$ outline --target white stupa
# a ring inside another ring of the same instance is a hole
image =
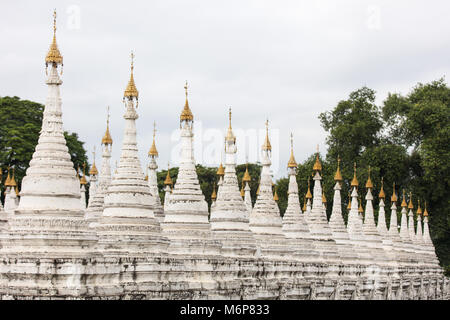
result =
[[[244,255],[253,256],[256,251],[256,242],[249,228],[249,216],[247,208],[240,194],[238,182],[236,174],[236,138],[232,131],[231,120],[231,107],[229,113],[229,126],[225,140],[225,167],[222,185],[220,187],[215,204],[214,210],[211,210],[211,215],[210,220],[214,238],[220,241],[222,245],[222,253],[227,256],[231,256]]]
[[[96,229],[99,237],[98,248],[105,255],[120,256],[132,255],[137,256],[155,254],[165,251],[168,245],[168,240],[161,233],[160,225],[153,212],[153,204],[149,186],[145,180],[139,158],[136,137],[136,120],[138,116],[136,111],[138,99],[138,92],[135,85],[133,71],[134,67],[133,60],[134,56],[132,52],[130,80],[124,93],[125,115],[124,113],[125,124],[123,142],[120,159],[117,170],[106,192],[104,200],[104,209]]]
[[[148,153],[149,158],[148,169],[148,175],[147,177],[153,203],[153,210],[156,217],[161,224],[164,219],[164,213],[163,209],[159,195],[157,180],[157,172],[158,166],[156,162],[156,158],[158,157],[158,152],[156,146],[155,140],[156,130],[156,123],[154,123],[153,140],[152,144]]]
[[[282,229],[282,220],[278,206],[274,199],[272,192],[272,176],[270,168],[271,162],[270,158],[272,149],[268,134],[268,121],[266,121],[266,134],[265,141],[262,147],[262,168],[258,195],[254,206],[250,215],[250,228],[261,250],[262,255],[266,257],[285,258],[291,257],[293,253]]]
[[[187,254],[214,255],[219,254],[221,245],[219,241],[213,240],[209,220],[208,206],[199,184],[195,166],[193,143],[193,115],[190,109],[188,101],[187,82],[185,88],[185,92],[186,96],[185,105],[180,117],[181,137],[181,156],[177,179],[169,199],[165,204],[165,214],[163,226],[164,233],[170,240],[170,252],[174,254]]]

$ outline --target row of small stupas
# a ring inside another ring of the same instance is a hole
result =
[[[225,141],[225,165],[219,168],[220,179],[210,214],[197,177],[193,148],[193,114],[188,103],[187,88],[185,104],[180,116],[181,138],[181,157],[176,183],[166,174],[164,203],[160,202],[156,180],[158,154],[154,138],[149,154],[148,175],[146,179],[138,157],[136,121],[139,94],[135,84],[133,58],[130,79],[124,93],[125,125],[120,160],[113,176],[110,163],[112,143],[108,120],[102,143],[102,161],[99,173],[94,162],[90,172],[90,195],[87,208],[85,198],[85,174],[80,178],[71,161],[63,134],[60,88],[62,81],[59,72],[63,59],[56,43],[56,12],[53,39],[45,61],[50,68],[47,79],[48,91],[39,140],[23,181],[18,201],[13,173],[8,175],[5,205],[0,210],[0,298],[5,299],[430,299],[447,299],[449,290],[429,235],[427,212],[418,208],[416,229],[414,225],[412,199],[408,205],[403,197],[399,233],[397,217],[397,198],[395,191],[391,198],[390,227],[385,224],[385,195],[381,188],[378,225],[374,219],[372,182],[368,178],[364,219],[358,201],[358,183],[355,168],[347,226],[341,212],[341,177],[339,165],[336,172],[332,215],[328,222],[322,197],[321,166],[318,156],[314,168],[314,191],[308,190],[305,210],[301,210],[296,179],[297,169],[292,143],[288,168],[289,176],[288,207],[282,219],[272,191],[271,150],[268,128],[262,150],[262,168],[258,194],[254,207],[250,197],[249,175],[247,170],[240,190],[236,174],[236,139],[230,122]]]

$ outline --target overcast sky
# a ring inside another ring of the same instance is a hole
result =
[[[265,119],[269,118],[274,152],[274,173],[276,177],[284,176],[289,155],[289,133],[293,131],[296,158],[299,163],[315,151],[318,143],[322,152],[326,152],[325,133],[318,119],[319,113],[331,109],[352,91],[365,85],[377,91],[377,102],[381,104],[388,92],[407,93],[417,82],[428,82],[448,75],[450,70],[450,1],[389,1],[261,1],[212,1],[154,1],[1,1],[0,6],[0,32],[1,36],[0,65],[0,96],[14,96],[45,103],[46,93],[44,59],[52,38],[52,11],[57,8],[57,42],[64,59],[62,94],[64,129],[78,134],[89,151],[96,145],[98,151],[105,128],[106,106],[111,106],[111,131],[113,138],[113,161],[119,158],[124,124],[122,96],[129,78],[130,50],[135,52],[135,81],[140,94],[138,127],[138,145],[143,167],[151,144],[153,120],[157,122],[157,147],[160,153],[159,166],[166,169],[168,159],[176,163],[176,130],[179,126],[179,115],[184,104],[184,81],[188,79],[190,105],[195,117],[196,135],[196,161],[208,165],[218,165],[223,140],[221,136],[228,124],[228,106],[233,109],[233,126],[238,134],[238,162],[245,162],[246,154],[252,162],[260,149],[261,141],[255,141],[254,136],[263,137]]]

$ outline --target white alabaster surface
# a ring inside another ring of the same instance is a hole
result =
[[[256,250],[256,242],[252,235],[249,226],[249,221],[248,212],[240,193],[238,182],[235,169],[236,163],[235,157],[236,147],[233,141],[227,141],[225,153],[226,158],[225,163],[225,174],[218,193],[215,205],[214,210],[211,210],[210,223],[214,238],[220,241],[222,245],[222,252],[227,255],[237,255],[241,254],[248,255],[253,255]]]

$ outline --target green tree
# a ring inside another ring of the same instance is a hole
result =
[[[383,111],[383,116],[392,139],[406,148],[413,148],[410,163],[411,174],[410,182],[414,192],[418,198],[428,202],[428,208],[432,213],[430,220],[431,236],[435,245],[438,256],[441,261],[447,268],[450,264],[450,202],[448,194],[450,187],[450,89],[443,79],[426,84],[419,83],[406,97],[399,94],[390,94],[384,102]]]
[[[14,167],[16,179],[20,187],[21,181],[24,176],[37,144],[42,123],[44,105],[32,101],[22,100],[18,97],[0,97],[0,164],[4,180],[6,176],[8,166]],[[74,165],[82,167],[83,162],[87,161],[86,152],[83,147],[83,142],[80,141],[76,133],[72,133],[64,132],[68,148]]]

